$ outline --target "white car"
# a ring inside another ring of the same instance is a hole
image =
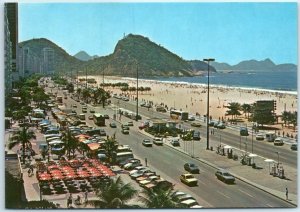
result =
[[[139,167],[135,167],[131,172],[130,170],[129,175],[131,175],[140,170],[148,169],[146,167],[142,166],[137,166]]]
[[[265,138],[264,134],[259,133],[259,134],[256,135],[256,140],[264,140],[264,136]]]
[[[153,143],[157,145],[163,145],[163,138],[156,137],[153,139]]]
[[[132,169],[141,165],[140,161],[134,161],[129,163],[128,163],[124,165],[124,169],[127,170],[128,170]]]

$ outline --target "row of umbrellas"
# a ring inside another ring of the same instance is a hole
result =
[[[96,161],[92,161],[92,163],[88,163],[80,164],[79,170],[77,170],[73,168],[69,165],[59,166],[57,164],[53,164],[47,167],[48,172],[38,172],[37,176],[38,180],[43,181],[55,180],[72,179],[83,178],[94,177],[98,177],[103,175],[106,176],[113,176],[115,175],[110,168]],[[79,161],[73,161],[71,162],[79,163]]]

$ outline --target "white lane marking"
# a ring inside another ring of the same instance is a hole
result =
[[[274,207],[268,204],[265,204],[268,206],[273,208]]]
[[[220,194],[221,194],[221,195],[226,197],[226,198],[230,199],[230,197],[226,195],[225,194],[218,191],[216,192]]]
[[[246,192],[240,189],[238,189],[239,191],[253,198],[253,196]]]

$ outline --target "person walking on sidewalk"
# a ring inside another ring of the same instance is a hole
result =
[[[288,188],[286,186],[286,200],[288,200]]]
[[[88,201],[88,191],[86,189],[85,194],[85,203],[89,202]]]

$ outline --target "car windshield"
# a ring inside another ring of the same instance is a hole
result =
[[[186,179],[190,179],[195,178],[191,175],[187,175],[186,178]]]
[[[224,175],[222,176],[232,176],[228,173],[226,172],[222,174]]]

